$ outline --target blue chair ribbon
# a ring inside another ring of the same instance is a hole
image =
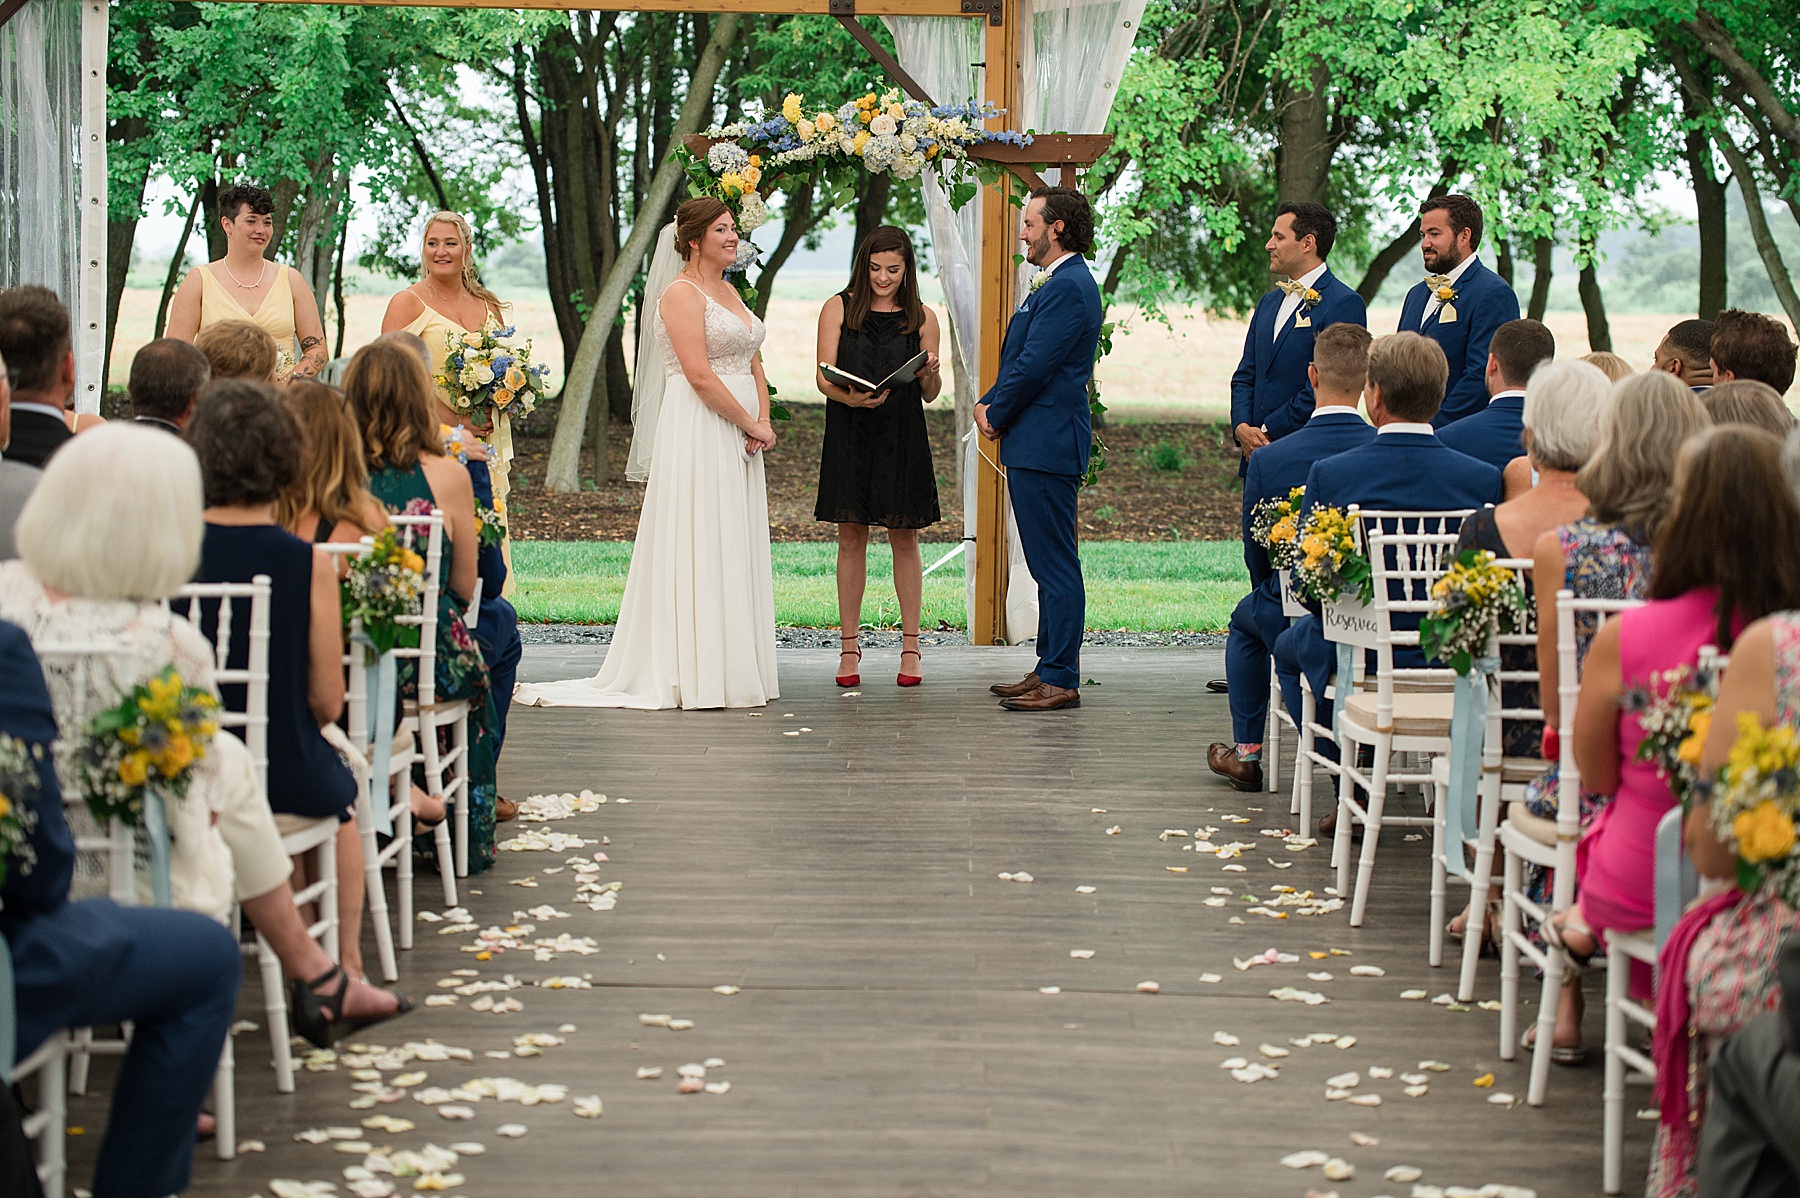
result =
[[[9,946],[3,934],[0,934],[0,1085],[11,1085],[17,1040],[14,982]]]
[[[1489,704],[1499,698],[1492,694],[1500,666],[1498,656],[1476,658],[1469,673],[1455,678],[1453,715],[1450,732],[1449,783],[1446,799],[1444,856],[1447,874],[1459,878],[1468,877],[1461,846],[1470,838],[1470,829],[1478,830],[1482,757]]]
[[[390,652],[380,655],[373,665],[364,664],[368,696],[368,734],[373,748],[371,774],[371,810],[377,831],[391,836],[393,828],[390,807],[390,772],[397,685],[395,656]]]
[[[170,872],[170,838],[165,801],[162,795],[153,788],[146,787],[144,799],[142,825],[148,845],[149,869],[153,906],[165,908],[172,906]]]

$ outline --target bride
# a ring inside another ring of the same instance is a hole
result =
[[[618,625],[605,662],[595,678],[516,687],[516,702],[541,706],[660,708],[755,707],[778,697],[771,566],[763,452],[775,445],[767,384],[758,354],[765,330],[723,276],[736,260],[739,237],[729,209],[715,197],[685,201],[659,237],[644,296],[659,297],[652,320],[641,322],[628,478],[648,481]]]

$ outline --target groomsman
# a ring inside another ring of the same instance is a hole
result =
[[[1449,364],[1449,383],[1441,408],[1431,423],[1439,428],[1482,410],[1489,399],[1485,376],[1490,341],[1499,326],[1520,316],[1517,298],[1511,287],[1476,257],[1485,224],[1482,212],[1476,201],[1462,194],[1429,197],[1421,206],[1421,249],[1426,278],[1407,293],[1397,330],[1418,332],[1438,343]]]
[[[1526,454],[1522,442],[1525,387],[1533,371],[1556,356],[1553,333],[1542,323],[1528,318],[1505,323],[1495,332],[1490,344],[1484,381],[1490,397],[1485,409],[1440,430],[1440,440],[1451,448],[1484,461],[1504,471],[1509,462]]]
[[[1478,508],[1502,500],[1502,471],[1443,445],[1430,423],[1442,402],[1450,370],[1439,344],[1413,332],[1401,332],[1375,341],[1370,350],[1366,404],[1378,434],[1366,445],[1317,462],[1307,476],[1306,508],[1322,503],[1343,509],[1354,503],[1373,511],[1436,511]],[[1300,674],[1304,671],[1316,697],[1322,695],[1335,665],[1335,653],[1323,637],[1318,615],[1304,616],[1277,639],[1274,650],[1278,679],[1289,711],[1297,721],[1301,713]],[[1416,650],[1396,653],[1396,665],[1424,665]]]
[[[1250,540],[1253,510],[1264,498],[1284,498],[1293,487],[1303,485],[1315,461],[1364,445],[1375,437],[1375,431],[1356,411],[1366,380],[1371,336],[1362,325],[1343,321],[1317,333],[1307,377],[1317,402],[1306,423],[1292,434],[1257,451],[1250,458],[1244,484],[1242,530],[1252,589],[1232,614],[1226,650],[1226,673],[1235,744],[1213,743],[1208,750],[1208,766],[1240,791],[1260,791],[1263,784],[1262,741],[1270,698],[1269,661],[1276,638],[1288,628],[1281,604],[1280,582],[1269,563],[1265,550]]]
[[[1258,302],[1247,332],[1243,354],[1231,381],[1231,422],[1241,453],[1240,476],[1254,451],[1304,426],[1315,402],[1307,376],[1317,332],[1342,321],[1367,327],[1366,310],[1361,295],[1332,275],[1325,262],[1335,240],[1336,220],[1324,206],[1308,202],[1281,203],[1266,247],[1272,273],[1284,277]]]

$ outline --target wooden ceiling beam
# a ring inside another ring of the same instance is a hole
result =
[[[832,0],[459,0],[454,5],[441,0],[330,0],[334,2],[371,6],[491,8],[578,11],[734,12],[744,14],[833,14]],[[856,0],[856,12],[863,15],[984,17],[985,11],[967,12],[969,0]],[[326,0],[262,0],[271,3],[320,3]]]

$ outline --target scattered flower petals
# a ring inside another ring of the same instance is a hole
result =
[[[1391,1067],[1379,1066],[1368,1066],[1367,1071],[1370,1078],[1376,1080],[1385,1080],[1393,1077],[1394,1071]]]
[[[1495,1082],[1495,1076],[1491,1071],[1473,1079],[1472,1085],[1481,1088],[1488,1088],[1493,1086]]]
[[[1315,1167],[1325,1164],[1327,1160],[1332,1159],[1328,1153],[1322,1151],[1309,1149],[1296,1152],[1282,1158],[1279,1163],[1291,1169],[1302,1169]]]
[[[1036,879],[1028,872],[1021,871],[1016,873],[1001,873],[997,875],[999,880],[1020,883],[1031,883]]]
[[[1427,991],[1423,989],[1410,989],[1401,992],[1399,997],[1404,1000],[1413,1001],[1422,1000],[1427,997]]]
[[[1203,984],[1218,984],[1223,980],[1221,975],[1213,973],[1204,973],[1199,975],[1198,981]]]
[[[1494,1105],[1513,1106],[1517,1100],[1510,1093],[1502,1092],[1496,1092],[1488,1096],[1487,1102]]]
[[[1091,885],[1082,885],[1075,888],[1078,894],[1088,895],[1095,893],[1097,888]]]
[[[508,1123],[498,1126],[495,1130],[496,1134],[510,1138],[519,1138],[524,1136],[528,1130],[525,1125],[516,1123]]]
[[[1362,1093],[1351,1096],[1347,1101],[1350,1105],[1372,1107],[1379,1107],[1382,1103],[1381,1095],[1372,1093]]]
[[[1050,985],[1038,988],[1040,993],[1048,995],[1055,995],[1061,993],[1061,986]]]
[[[1096,950],[1090,949],[1077,949],[1069,951],[1071,959],[1084,960],[1092,959],[1095,956]]]
[[[732,1084],[728,1079],[705,1083],[704,1091],[715,1096],[726,1094],[731,1088]]]
[[[1241,1039],[1233,1034],[1217,1030],[1213,1035],[1213,1044],[1232,1048],[1241,1044]]]
[[[1137,992],[1154,994],[1160,992],[1160,984],[1155,981],[1147,980],[1139,982],[1136,986]]]
[[[1359,1131],[1353,1131],[1349,1134],[1349,1138],[1353,1144],[1363,1147],[1374,1147],[1380,1144],[1378,1137]]]
[[[1407,1183],[1419,1180],[1423,1176],[1423,1171],[1417,1167],[1406,1165],[1397,1165],[1388,1169],[1383,1176],[1385,1180],[1396,1182]]]
[[[1114,825],[1105,830],[1105,835],[1116,835],[1122,833],[1122,826],[1118,825]]]
[[[1323,1169],[1324,1176],[1329,1180],[1336,1181],[1344,1181],[1352,1179],[1355,1173],[1354,1166],[1341,1158],[1333,1158],[1324,1163]]]
[[[1357,965],[1351,967],[1350,972],[1352,976],[1373,978],[1385,976],[1386,971],[1381,967],[1370,965]]]
[[[741,988],[737,986],[728,984],[713,987],[713,992],[721,995],[728,996],[734,995],[740,993]]]
[[[593,1119],[601,1117],[603,1113],[603,1105],[601,1100],[597,1095],[573,1099],[572,1107],[574,1114],[580,1117]]]

